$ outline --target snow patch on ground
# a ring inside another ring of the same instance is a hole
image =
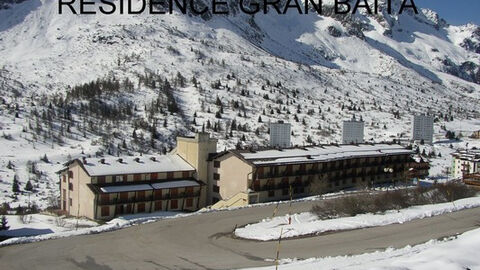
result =
[[[417,219],[421,219],[435,216],[471,208],[480,207],[480,197],[474,197],[459,200],[449,203],[436,204],[411,207],[397,211],[397,210],[388,211],[384,214],[363,214],[352,217],[348,217],[326,220],[321,220],[315,215],[309,212],[283,216],[265,219],[258,223],[249,225],[235,230],[235,235],[241,238],[264,241],[275,240],[279,238],[281,231],[283,231],[282,238],[286,238],[302,236],[332,231],[359,229],[368,227],[381,226],[408,222]],[[289,226],[289,218],[291,218],[291,223]]]
[[[478,251],[480,248],[480,229],[476,229],[465,233],[456,237],[449,238],[442,241],[436,240],[432,240],[424,244],[397,249],[388,248],[384,251],[380,251],[353,256],[345,256],[318,258],[313,258],[305,260],[289,259],[280,260],[281,270],[340,269],[411,269],[424,270],[429,269],[433,270],[440,269],[480,269],[480,262],[478,259]],[[272,267],[254,268],[250,269],[264,270],[275,269],[273,265]]]

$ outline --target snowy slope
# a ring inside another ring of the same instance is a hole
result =
[[[59,15],[56,1],[28,0],[0,10],[0,127],[2,134],[0,143],[5,150],[0,153],[0,187],[3,201],[17,201],[14,206],[28,203],[28,194],[18,194],[18,199],[12,197],[11,186],[14,175],[18,175],[22,190],[29,179],[35,180],[39,191],[33,194],[36,203],[43,207],[48,205],[48,194],[55,197],[57,179],[54,173],[67,158],[83,155],[130,155],[148,152],[163,153],[173,146],[175,136],[204,128],[219,139],[219,151],[237,145],[264,145],[267,141],[268,121],[285,120],[293,124],[293,144],[300,144],[337,142],[341,136],[341,120],[361,115],[366,122],[366,139],[376,141],[410,136],[411,113],[429,111],[437,117],[436,135],[441,138],[445,133],[441,126],[457,121],[453,127],[461,129],[462,123],[478,127],[479,72],[480,56],[476,50],[479,28],[473,25],[458,27],[446,25],[433,11],[423,11],[419,16],[408,13],[372,16],[364,13],[344,18],[332,15],[258,14],[254,18],[238,12],[229,16],[141,15],[100,15],[78,16],[67,14]],[[98,79],[119,82],[129,79],[132,85],[90,96],[72,96],[75,87]],[[29,161],[38,163],[39,172],[31,174],[26,166]],[[179,111],[169,111],[173,99],[178,105]],[[172,87],[168,91],[162,86],[166,79]],[[39,161],[46,154],[50,162]],[[114,110],[113,116],[105,113]]]

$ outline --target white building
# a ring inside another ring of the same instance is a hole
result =
[[[364,143],[364,122],[362,121],[357,121],[354,116],[353,120],[345,121],[343,123],[343,133],[342,140],[343,144],[355,144]]]
[[[462,178],[464,174],[470,174],[480,172],[480,149],[476,149],[474,150],[461,150],[456,152],[452,154],[453,158],[452,165],[452,173],[454,178]]]
[[[270,146],[275,147],[279,147],[286,148],[291,146],[291,126],[289,123],[285,123],[282,121],[277,122],[279,123],[271,123],[270,126]]]
[[[432,144],[433,140],[433,126],[434,120],[433,116],[425,115],[415,115],[413,121],[412,140],[415,141],[422,141],[423,139],[423,142],[428,144]]]

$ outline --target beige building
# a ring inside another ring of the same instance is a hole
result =
[[[182,211],[194,211],[209,205],[215,208],[244,205],[254,203],[301,197],[352,188],[365,187],[405,180],[409,177],[407,173],[410,168],[412,151],[397,145],[382,144],[374,145],[339,145],[313,146],[301,148],[269,149],[253,151],[245,150],[234,150],[217,153],[217,140],[209,137],[208,133],[200,133],[193,137],[177,137],[177,146],[170,154],[163,156],[152,156],[109,158],[83,158],[69,161],[60,173],[61,207],[68,215],[107,220],[119,215],[171,210]]]
[[[220,200],[227,200],[239,193],[248,193],[248,203],[254,203],[289,199],[291,195],[295,198],[352,188],[375,186],[384,183],[393,183],[407,180],[408,172],[413,161],[411,157],[412,151],[398,145],[380,144],[376,145],[342,145],[314,146],[302,148],[276,149],[270,149],[255,151],[229,151],[211,156],[209,166],[211,174],[209,183],[210,187],[207,202],[214,203]]]
[[[452,154],[453,159],[452,160],[452,173],[454,178],[463,178],[464,175],[477,173],[480,172],[480,149],[472,149],[468,150],[460,150]]]
[[[81,216],[93,219],[110,219],[119,215],[171,210],[182,211],[194,211],[205,206],[207,175],[207,159],[209,152],[216,153],[216,140],[209,138],[209,134],[198,134],[194,137],[190,138],[179,137],[176,150],[165,156],[153,156],[108,158],[85,158],[72,160],[65,164],[65,168],[59,172],[60,177],[61,209],[73,216]]]

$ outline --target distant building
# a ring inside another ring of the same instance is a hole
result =
[[[412,140],[415,141],[422,141],[427,144],[432,144],[433,142],[433,126],[434,120],[433,116],[425,115],[415,115],[413,121]]]
[[[471,136],[472,139],[480,139],[480,130],[473,132],[473,134]]]
[[[464,175],[477,173],[480,172],[480,149],[473,149],[469,150],[460,150],[452,154],[453,158],[452,165],[452,173],[454,178],[463,178]]]
[[[279,147],[283,148],[290,147],[291,145],[291,126],[289,123],[285,123],[282,121],[277,122],[279,123],[271,123],[270,126],[270,146],[273,147]]]
[[[355,144],[364,143],[364,122],[360,120],[361,121],[357,121],[354,116],[353,120],[345,121],[343,123],[343,128],[342,143],[345,144]]]

